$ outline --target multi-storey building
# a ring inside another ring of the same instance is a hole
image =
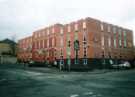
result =
[[[39,62],[43,62],[47,61],[52,63],[52,62],[58,58],[57,53],[57,52],[59,49],[59,36],[60,28],[63,26],[60,24],[55,24],[55,25],[45,28],[41,30],[40,30],[34,32],[32,38],[33,36],[33,49],[32,51],[33,55],[32,55],[34,60],[38,61]]]
[[[65,25],[57,24],[34,32],[32,38],[33,38],[32,59],[36,61],[45,62],[55,63],[59,64],[65,68],[83,68],[81,67],[90,68],[97,68],[108,67],[112,64],[117,64],[121,62],[122,60],[124,61],[126,60],[131,62],[133,59],[133,33],[131,30],[114,25],[110,24],[91,18],[85,18]]]
[[[32,37],[30,36],[28,37],[27,37],[23,39],[19,40],[18,45],[18,54],[17,52],[18,61],[25,62],[30,62],[28,61],[32,60],[32,46],[33,42],[32,41]]]

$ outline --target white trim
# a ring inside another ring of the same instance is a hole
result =
[[[86,21],[84,21],[83,24],[83,29],[86,29],[87,25],[86,26]]]
[[[77,22],[74,26],[76,32],[77,30],[78,32],[78,26]]]
[[[104,26],[103,23],[100,23],[100,28],[102,32],[104,30]]]
[[[108,46],[111,47],[111,39],[112,38],[108,37]]]
[[[54,26],[52,29],[52,33],[54,33]]]
[[[68,27],[68,32],[71,32],[71,28],[69,24]]]
[[[102,36],[101,41],[101,45],[104,46],[104,36]]]
[[[63,28],[60,29],[60,34],[63,34],[64,30],[63,32]]]
[[[48,36],[50,32],[49,31],[49,27],[47,30],[47,34]]]

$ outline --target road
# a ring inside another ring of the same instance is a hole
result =
[[[98,73],[94,71],[92,72],[60,72],[56,70],[52,70],[48,68],[44,68],[37,70],[32,69],[30,68],[26,68],[6,65],[4,66],[0,66],[0,97],[135,97],[135,70],[126,70],[120,71],[106,72],[102,72],[98,71]]]

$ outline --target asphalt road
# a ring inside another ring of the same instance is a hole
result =
[[[0,66],[0,97],[135,97],[135,70],[125,70],[121,71],[105,72],[100,71],[86,72],[60,72],[56,70],[52,70],[48,68],[37,69],[37,70],[29,68],[24,68],[20,66],[11,66],[7,65],[9,66]]]

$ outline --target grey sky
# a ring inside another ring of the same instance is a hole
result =
[[[0,0],[0,39],[3,39],[7,37],[12,38],[16,36],[18,40],[19,39],[32,34],[32,32],[40,28],[48,26],[55,23],[68,23],[72,21],[80,19],[80,18],[91,17],[104,21],[124,27],[128,28],[134,31],[135,33],[135,0]]]

